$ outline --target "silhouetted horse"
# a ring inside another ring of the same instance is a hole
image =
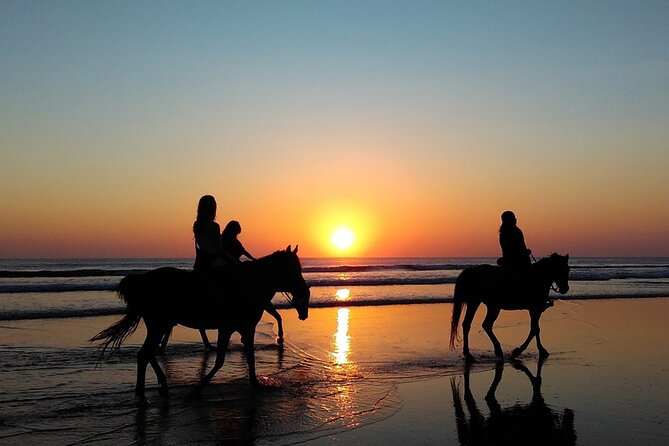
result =
[[[555,282],[561,295],[567,293],[569,288],[568,277],[570,269],[568,265],[569,255],[564,256],[554,253],[550,257],[544,258],[531,266],[523,278],[515,271],[510,271],[503,267],[488,265],[479,265],[464,269],[457,279],[454,292],[454,303],[451,322],[450,348],[454,349],[455,342],[458,337],[458,327],[462,309],[466,306],[466,313],[462,322],[463,332],[463,353],[467,361],[474,361],[469,351],[468,337],[472,321],[480,304],[484,303],[488,309],[482,326],[492,341],[496,357],[503,358],[502,348],[493,331],[493,325],[501,310],[516,310],[525,309],[529,311],[531,322],[529,335],[522,345],[513,350],[511,357],[518,357],[526,348],[535,336],[540,358],[547,358],[550,353],[541,345],[540,336],[539,320],[544,310],[553,304],[548,295]]]
[[[264,310],[269,314],[274,317],[277,323],[277,337],[276,341],[279,346],[282,346],[284,341],[284,334],[282,320],[281,316],[276,309],[271,300],[266,306]],[[170,338],[173,330],[169,330],[163,337],[159,345],[158,352],[162,353],[165,349]],[[202,335],[203,343],[206,351],[212,351],[216,350],[216,347],[210,344],[206,335]]]
[[[541,376],[542,360],[538,362],[536,378],[524,365],[517,361],[512,362],[513,367],[526,374],[532,385],[532,398],[529,404],[517,403],[508,407],[502,407],[497,400],[495,393],[498,386],[501,381],[504,367],[502,362],[497,363],[493,380],[485,397],[489,415],[485,416],[478,408],[470,388],[469,379],[470,371],[469,364],[465,364],[464,383],[464,406],[461,399],[459,387],[454,378],[451,379],[451,385],[459,443],[463,445],[535,445],[535,444],[560,446],[575,445],[577,437],[574,426],[574,412],[568,408],[558,412],[546,404],[541,391]],[[467,419],[465,406],[469,415]]]
[[[215,364],[212,369],[203,379],[202,385],[208,383],[223,365],[230,338],[235,331],[240,333],[249,369],[249,378],[252,386],[259,386],[255,370],[254,343],[255,330],[266,306],[276,292],[290,293],[300,320],[305,320],[308,316],[310,291],[304,280],[296,249],[291,251],[290,245],[285,251],[279,251],[255,261],[215,268],[208,272],[206,277],[175,268],[161,268],[137,275],[128,276],[120,281],[118,294],[127,304],[126,314],[122,319],[94,336],[90,341],[101,341],[101,359],[108,347],[118,350],[123,342],[137,327],[142,318],[147,328],[146,338],[138,353],[137,360],[138,366],[135,393],[140,399],[144,399],[146,366],[151,363],[160,385],[159,393],[165,397],[168,393],[167,380],[156,359],[156,351],[161,339],[174,325],[179,324],[193,328],[218,329],[217,354]]]

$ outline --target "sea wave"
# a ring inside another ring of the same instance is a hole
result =
[[[426,278],[399,278],[386,277],[382,278],[345,278],[339,279],[335,278],[317,279],[312,280],[306,279],[307,285],[311,287],[344,287],[367,286],[410,285],[430,285],[451,284],[455,284],[455,278],[442,278],[438,277]],[[0,294],[15,293],[49,293],[82,291],[114,291],[118,288],[118,283],[21,283],[19,284],[0,284]]]
[[[319,267],[310,271],[305,269],[304,276],[307,284],[313,287],[342,287],[404,285],[431,285],[454,284],[461,269],[451,268],[439,268],[435,265],[426,266],[413,265],[417,267],[412,274],[406,269],[385,269],[381,270],[337,267],[336,273],[326,268]],[[45,293],[79,291],[114,291],[122,277],[147,271],[148,270],[86,270],[33,272],[28,275],[24,272],[0,272],[0,293]],[[570,282],[598,282],[618,280],[669,280],[669,266],[663,266],[612,268],[574,268],[570,275]]]
[[[118,305],[113,306],[82,308],[73,308],[23,309],[0,310],[0,321],[13,321],[58,318],[74,318],[119,315],[125,314],[125,305],[119,302]],[[340,301],[335,299],[317,300],[310,303],[310,308],[333,308],[371,306],[410,305],[453,303],[453,296],[420,297],[404,298],[399,297],[378,299],[362,299],[346,301]],[[601,300],[637,298],[666,298],[668,293],[648,291],[631,295],[622,293],[618,294],[572,294],[563,296],[551,295],[556,300],[576,301],[581,300]],[[273,302],[276,308],[283,309],[289,309],[290,305],[283,300],[275,299]]]

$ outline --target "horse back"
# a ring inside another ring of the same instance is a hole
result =
[[[501,267],[491,265],[483,264],[465,268],[456,280],[455,289],[455,294],[463,296],[481,296],[495,291],[502,284],[503,273]]]

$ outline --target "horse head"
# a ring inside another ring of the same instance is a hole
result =
[[[291,304],[297,310],[299,319],[304,320],[308,318],[308,314],[310,295],[310,290],[306,283],[302,274],[302,268],[297,254],[298,250],[297,244],[293,251],[290,245],[284,250],[275,252],[275,254],[280,263],[280,272],[278,276],[278,291],[292,294]]]
[[[549,258],[551,279],[556,285],[560,294],[566,294],[569,290],[569,286],[568,281],[570,269],[568,264],[569,254],[562,256],[554,252]]]

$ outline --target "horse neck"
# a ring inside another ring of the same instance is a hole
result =
[[[280,259],[277,253],[274,253],[251,262],[244,262],[249,265],[249,270],[255,275],[262,279],[266,279],[271,281],[278,276],[280,268]]]
[[[551,260],[550,258],[544,258],[539,260],[535,265],[536,276],[542,284],[549,286],[553,283],[553,278]]]

